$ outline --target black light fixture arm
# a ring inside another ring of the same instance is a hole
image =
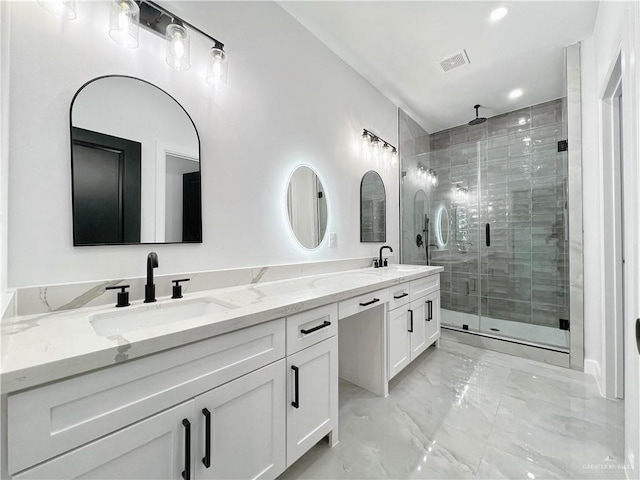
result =
[[[377,141],[381,142],[384,146],[391,148],[392,152],[397,152],[397,151],[396,147],[380,137],[372,132],[366,129],[363,129],[363,132],[362,137],[368,136],[369,137],[371,141]]]
[[[166,27],[165,22],[160,22],[159,19],[161,19],[163,15],[169,18],[171,23],[176,23],[185,26],[211,40],[214,44],[214,48],[224,49],[224,44],[205,32],[160,6],[154,2],[146,0],[134,0],[140,8],[140,25],[164,37],[165,33],[164,28]],[[154,14],[155,13],[156,22],[152,24],[146,20]]]

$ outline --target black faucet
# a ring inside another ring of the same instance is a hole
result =
[[[153,278],[153,269],[158,267],[158,258],[157,253],[153,252],[149,252],[147,259],[147,283],[145,286],[145,298],[144,303],[156,302],[155,293],[155,286]]]
[[[382,253],[383,249],[388,249],[392,254],[393,250],[392,247],[385,245],[380,248],[379,254],[379,258],[378,262],[379,267],[382,267],[383,265],[383,260]]]

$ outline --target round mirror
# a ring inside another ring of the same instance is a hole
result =
[[[327,226],[327,204],[323,185],[315,171],[307,166],[299,166],[292,173],[289,180],[286,200],[289,223],[292,231],[298,242],[307,249],[316,249],[324,239]]]
[[[445,248],[449,241],[449,237],[450,227],[449,229],[450,220],[448,211],[444,205],[441,205],[438,209],[436,216],[435,229],[435,234],[437,246],[441,248]]]
[[[202,242],[200,167],[200,142],[194,123],[181,105],[163,90],[143,80],[125,76],[106,76],[94,79],[80,88],[71,103],[71,148],[74,245]]]

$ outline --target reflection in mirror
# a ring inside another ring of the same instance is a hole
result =
[[[428,243],[429,235],[429,230],[428,201],[426,193],[420,188],[416,193],[414,199],[414,237],[416,240],[416,245],[419,247],[424,247],[428,253],[429,241]]]
[[[360,190],[360,242],[386,242],[386,193],[383,181],[378,173],[374,171],[367,171],[362,179]]]
[[[198,134],[190,117],[178,102],[158,87],[139,79],[123,76],[107,76],[94,79],[79,89],[71,104],[71,148],[74,245],[202,242],[200,167],[200,146]]]
[[[315,171],[306,166],[298,166],[292,174],[289,180],[286,200],[289,221],[292,230],[299,243],[306,248],[311,249],[317,248],[324,238],[327,226],[327,205],[324,187]]]
[[[435,235],[437,246],[440,248],[445,248],[449,241],[450,221],[449,214],[447,208],[442,204],[438,209],[436,214],[435,229]]]

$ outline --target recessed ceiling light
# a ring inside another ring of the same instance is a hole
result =
[[[496,8],[491,12],[490,18],[492,22],[495,22],[503,18],[507,15],[509,11],[509,7],[505,6],[501,6]]]
[[[511,99],[515,99],[520,97],[523,93],[522,89],[513,89],[509,94],[509,98]]]

